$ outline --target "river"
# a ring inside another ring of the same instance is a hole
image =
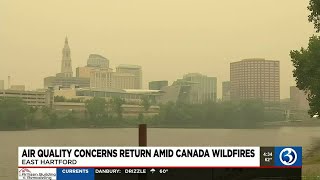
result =
[[[308,149],[312,142],[312,138],[320,138],[320,127],[284,127],[277,129],[148,129],[148,145],[151,146],[265,146],[288,145],[294,145],[303,146],[304,149]],[[108,129],[53,129],[43,130],[21,131],[0,131],[0,180],[17,180],[17,150],[19,146],[136,146],[138,143],[138,129],[125,129],[112,128]]]

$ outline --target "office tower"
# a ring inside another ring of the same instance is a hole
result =
[[[125,89],[134,89],[135,83],[135,77],[133,74],[127,73],[122,73],[112,72],[112,70],[107,68],[105,69],[95,69],[91,71],[90,82],[90,87],[93,88],[106,88]]]
[[[252,99],[257,99],[261,100],[265,102],[275,103],[280,101],[280,66],[279,61],[271,60],[267,60],[259,58],[255,58],[253,59],[246,59],[236,62],[230,63],[230,72],[231,94],[231,100],[236,101]]]
[[[133,74],[134,76],[135,81],[134,84],[134,89],[142,89],[142,70],[141,66],[133,65],[118,65],[120,66],[116,67],[116,72],[119,73],[124,73]]]

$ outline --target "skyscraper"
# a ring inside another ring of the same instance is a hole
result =
[[[133,74],[134,76],[135,81],[134,84],[134,89],[142,89],[142,70],[141,66],[135,65],[118,65],[120,66],[116,67],[116,72],[119,73],[126,73]]]
[[[61,71],[61,73],[57,74],[57,76],[62,77],[72,77],[73,75],[72,66],[71,57],[71,53],[70,48],[68,43],[68,39],[66,36],[65,40],[64,49],[63,47],[62,54]]]
[[[259,99],[265,102],[272,102],[272,103],[280,101],[280,66],[279,61],[260,59],[262,58],[256,58],[252,59],[245,59],[241,61],[230,63],[230,72],[231,94],[231,100],[234,101],[244,100],[251,99]]]

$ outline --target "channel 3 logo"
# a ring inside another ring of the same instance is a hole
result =
[[[302,147],[275,147],[275,165],[278,166],[301,166],[302,164]]]
[[[283,149],[280,153],[279,158],[282,164],[289,166],[294,164],[296,162],[297,158],[297,154],[295,150],[291,148],[287,148]]]

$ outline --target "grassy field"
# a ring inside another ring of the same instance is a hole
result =
[[[303,179],[308,180],[315,179],[320,180],[320,139],[314,139],[311,147],[305,154],[303,158],[303,166],[302,173],[304,177]]]

